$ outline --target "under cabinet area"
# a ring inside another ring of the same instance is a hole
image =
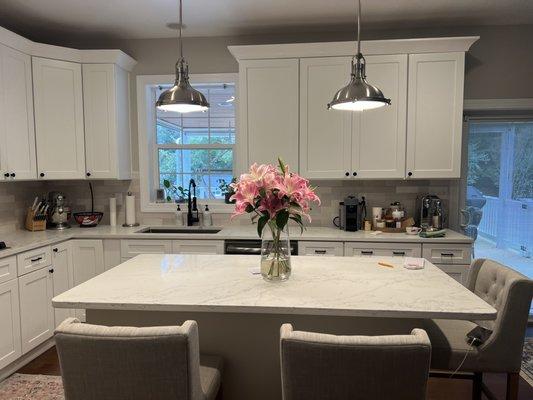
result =
[[[344,256],[380,256],[403,257],[421,257],[421,244],[397,243],[360,242],[344,242]]]

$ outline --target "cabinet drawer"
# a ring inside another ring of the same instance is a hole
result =
[[[51,250],[50,246],[46,246],[40,248],[25,252],[17,255],[18,275],[21,276],[30,272],[35,271],[41,268],[49,266],[52,264],[51,259]]]
[[[449,265],[441,264],[436,266],[454,279],[460,283],[464,285],[465,284],[469,269],[470,265]]]
[[[332,242],[298,241],[298,255],[317,256],[344,256],[344,247],[342,242]]]
[[[377,256],[420,257],[421,253],[421,244],[390,243],[362,242],[346,242],[344,245],[344,256]]]
[[[172,241],[168,240],[121,240],[121,258],[131,258],[139,254],[168,254],[172,253]]]
[[[224,254],[224,242],[220,240],[173,240],[172,243],[172,253],[177,254]]]
[[[6,282],[17,277],[17,256],[5,257],[7,258],[0,259],[0,283]]]
[[[434,264],[464,264],[469,265],[471,262],[471,244],[464,245],[458,244],[455,245],[451,244],[423,244],[423,257]]]

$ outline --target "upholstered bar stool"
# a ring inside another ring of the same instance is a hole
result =
[[[518,398],[518,385],[524,339],[533,292],[533,281],[521,274],[495,261],[484,259],[476,259],[471,265],[466,285],[474,293],[498,310],[496,321],[480,321],[476,322],[449,320],[428,320],[425,327],[432,344],[432,357],[431,364],[432,370],[454,371],[463,363],[459,371],[472,373],[466,377],[473,379],[473,399],[481,399],[481,392],[485,393],[489,399],[496,398],[481,381],[483,372],[507,373],[507,400],[514,400]],[[477,347],[468,345],[465,335],[478,325],[491,330],[493,332],[485,343]],[[432,376],[449,377],[449,373],[444,374],[432,373]],[[455,377],[465,377],[463,374]]]
[[[281,363],[283,400],[391,400],[425,400],[431,352],[431,346],[426,332],[420,329],[414,329],[410,335],[386,336],[340,336],[299,331],[293,331],[291,324],[284,324],[281,328]]]
[[[66,400],[214,400],[217,396],[221,381],[221,359],[213,356],[207,357],[200,356],[199,352],[198,329],[195,321],[187,321],[181,326],[157,327],[107,327],[80,323],[77,319],[68,318],[55,330],[55,339],[58,352]]]

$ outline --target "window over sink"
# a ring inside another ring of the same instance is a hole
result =
[[[237,74],[208,74],[204,75],[191,75],[191,85],[203,93],[210,104],[208,111],[182,114],[155,109],[155,102],[161,92],[169,88],[173,77],[151,76],[141,76],[137,77],[139,113],[139,166],[142,211],[170,211],[175,209],[174,201],[183,201],[186,197],[190,178],[196,181],[196,195],[200,204],[209,204],[211,208],[230,211],[231,206],[224,204],[224,193],[220,186],[222,182],[230,183],[234,175],[236,132],[236,83]],[[158,189],[165,189],[165,202],[158,202],[156,193]],[[176,190],[165,188],[168,184]]]

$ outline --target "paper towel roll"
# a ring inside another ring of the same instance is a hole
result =
[[[109,200],[109,208],[110,222],[110,226],[116,226],[116,199],[115,197],[111,197]]]
[[[126,217],[125,219],[126,225],[134,225],[135,223],[135,196],[130,193],[128,193],[126,197],[126,209],[125,211]]]

